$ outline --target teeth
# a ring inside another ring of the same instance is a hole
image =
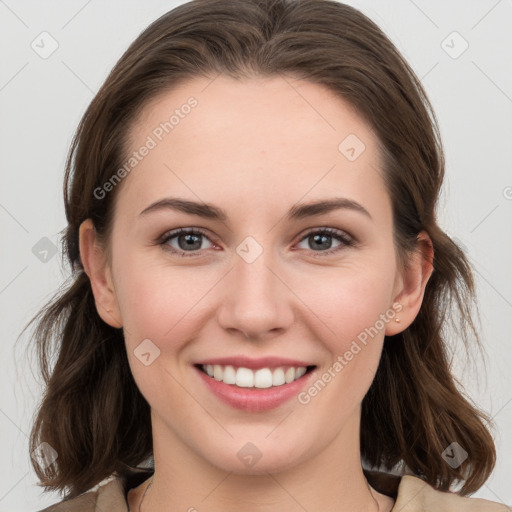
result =
[[[223,378],[223,371],[221,366],[219,365],[214,365],[213,370],[213,375],[216,380],[221,381]]]
[[[236,372],[233,366],[226,366],[224,369],[223,375],[222,379],[224,383],[229,384],[235,384],[236,382]]]
[[[283,369],[282,368],[278,368],[273,371],[272,376],[272,385],[275,386],[279,386],[285,384],[285,374]]]
[[[245,368],[241,367],[237,369],[236,376],[236,380],[235,384],[239,387],[254,387],[254,373],[252,370]]]
[[[254,373],[254,386],[258,388],[267,388],[272,387],[272,374],[271,370],[267,368],[262,369],[258,370]]]
[[[253,387],[261,389],[284,385],[300,378],[306,373],[307,367],[289,367],[285,369],[280,367],[274,369],[266,368],[262,368],[255,371],[244,367],[235,368],[230,365],[225,366],[221,365],[209,365],[202,365],[203,370],[211,377],[218,381],[221,381],[227,384],[235,385],[239,387],[251,388]]]
[[[304,375],[306,373],[307,369],[304,367],[298,367],[296,370],[295,380],[296,379],[297,379]]]
[[[292,382],[295,378],[295,369],[292,367],[291,367],[287,369],[285,373],[285,379],[286,383],[288,383]]]

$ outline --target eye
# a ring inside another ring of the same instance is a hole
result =
[[[351,236],[344,232],[333,228],[324,227],[322,228],[316,228],[310,231],[301,239],[300,243],[304,242],[310,246],[305,249],[311,249],[315,252],[320,252],[322,255],[331,254],[339,251],[346,247],[355,245],[355,241]],[[338,243],[338,245],[332,248],[334,238]]]
[[[201,250],[213,247],[213,245],[204,231],[197,228],[179,228],[163,235],[159,242],[166,249],[183,257],[196,256]],[[205,239],[209,242],[210,246],[206,247],[202,247],[202,244]]]
[[[185,257],[198,256],[202,250],[215,247],[206,233],[206,232],[198,228],[181,228],[165,233],[158,242],[164,248],[181,257]],[[355,245],[355,240],[349,235],[343,231],[332,228],[324,227],[322,228],[315,228],[311,230],[300,240],[299,244],[304,242],[309,245],[306,249],[319,253],[323,256],[337,252],[346,247]],[[203,248],[203,243],[206,239],[209,245]],[[333,239],[339,244],[333,248]]]

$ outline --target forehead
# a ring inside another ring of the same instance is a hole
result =
[[[146,105],[130,130],[129,153],[137,152],[145,146],[150,148],[134,167],[125,183],[127,195],[137,191],[137,201],[144,203],[164,197],[166,192],[214,203],[221,188],[226,201],[239,201],[240,194],[271,204],[284,193],[291,202],[347,193],[354,199],[362,200],[360,195],[383,194],[383,183],[380,174],[381,164],[376,137],[371,128],[348,102],[344,101],[325,86],[285,76],[237,80],[220,74],[214,79],[194,78],[160,95]]]

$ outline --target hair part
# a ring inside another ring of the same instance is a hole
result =
[[[92,288],[79,258],[79,226],[90,217],[101,240],[108,242],[119,186],[100,200],[93,193],[116,173],[128,152],[130,127],[150,100],[190,78],[223,74],[236,78],[292,76],[325,86],[355,108],[376,132],[385,162],[383,174],[391,199],[396,247],[402,261],[416,248],[419,231],[426,230],[434,247],[434,271],[426,287],[423,303],[415,321],[403,333],[385,339],[380,365],[362,405],[361,432],[361,455],[371,464],[389,469],[402,462],[414,473],[442,491],[462,481],[461,495],[479,489],[493,470],[496,455],[493,440],[485,424],[490,420],[464,397],[449,369],[447,335],[444,331],[451,306],[459,314],[460,337],[469,344],[470,335],[478,338],[471,316],[474,299],[474,283],[468,261],[457,245],[441,230],[436,221],[436,206],[444,175],[444,158],[436,117],[418,78],[381,29],[358,10],[332,0],[193,0],[166,13],[145,29],[120,58],[86,111],[76,131],[67,159],[64,186],[65,211],[68,224],[62,242],[72,273],[68,288],[56,296],[32,321],[38,323],[33,337],[46,387],[30,436],[30,451],[45,441],[57,451],[59,457],[46,469],[31,461],[42,485],[48,490],[67,491],[66,500],[85,492],[114,473],[120,475],[147,460],[152,454],[150,407],[138,389],[130,371],[122,330],[107,325],[97,314]],[[458,442],[470,455],[458,468],[451,468],[440,455],[453,442]],[[49,363],[52,351],[56,352],[55,364]]]

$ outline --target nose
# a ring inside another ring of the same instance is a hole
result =
[[[238,255],[234,255],[234,268],[228,273],[217,316],[220,326],[231,333],[241,335],[253,341],[263,340],[281,335],[291,326],[294,320],[293,307],[293,294],[287,286],[283,279],[264,251],[255,261],[248,262]]]

